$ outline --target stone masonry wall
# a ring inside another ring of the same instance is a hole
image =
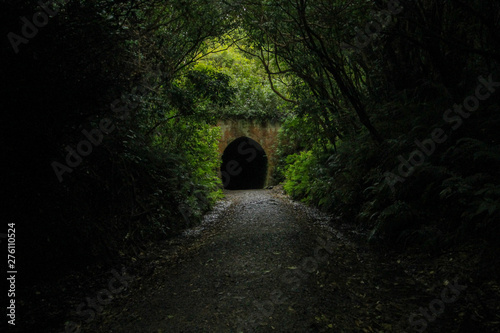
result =
[[[240,137],[244,136],[252,139],[259,143],[263,148],[268,158],[268,171],[266,185],[274,185],[273,182],[272,175],[277,162],[276,151],[278,144],[278,133],[281,126],[278,122],[261,121],[257,120],[233,119],[227,119],[218,121],[218,125],[221,129],[222,133],[222,137],[219,143],[219,154],[221,156],[228,145],[234,140]]]

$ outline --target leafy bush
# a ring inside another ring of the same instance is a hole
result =
[[[283,119],[287,114],[290,107],[274,93],[271,87],[266,74],[258,60],[247,56],[233,47],[230,47],[225,50],[213,54],[199,62],[194,68],[199,71],[215,71],[231,78],[230,85],[234,94],[231,105],[222,105],[218,108],[212,110],[218,118],[235,118],[277,120]],[[277,87],[282,87],[279,83]]]

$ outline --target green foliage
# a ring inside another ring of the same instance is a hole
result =
[[[386,9],[386,2],[355,1],[350,3],[321,1],[294,3],[286,0],[275,4],[267,2],[243,2],[250,14],[243,19],[250,42],[247,50],[260,59],[275,82],[284,82],[284,94],[295,99],[295,115],[285,122],[281,134],[278,170],[285,182],[285,190],[295,198],[324,208],[371,231],[370,242],[377,245],[400,247],[417,246],[424,251],[438,251],[444,247],[479,238],[492,246],[496,237],[500,236],[498,224],[499,205],[498,196],[500,158],[498,128],[499,94],[493,95],[469,116],[465,115],[459,129],[452,128],[443,118],[444,113],[466,97],[473,95],[478,83],[478,75],[485,77],[491,73],[498,81],[499,41],[492,32],[498,29],[498,14],[481,15],[474,9],[476,5],[490,12],[498,13],[498,2],[488,0],[469,4],[461,2],[424,2],[417,6],[401,0],[404,10],[391,17],[386,28],[374,36],[359,35],[375,12]],[[441,128],[447,139],[436,145],[434,152],[407,177],[403,177],[391,189],[384,174],[390,172],[399,175],[399,156],[406,159],[418,148],[414,142],[428,139],[435,128]],[[355,42],[367,37],[369,41],[361,47]]]
[[[234,22],[228,13],[228,7],[219,1],[202,0],[188,2],[72,1],[62,5],[60,10],[28,43],[19,45],[20,52],[16,55],[6,37],[0,48],[1,58],[10,65],[1,67],[2,77],[7,84],[2,91],[6,96],[2,123],[8,123],[11,130],[6,143],[13,162],[7,173],[19,181],[5,187],[6,192],[13,193],[6,205],[12,207],[12,220],[18,220],[15,212],[24,212],[23,242],[33,245],[33,255],[25,261],[34,273],[41,268],[56,272],[67,261],[83,264],[114,259],[119,252],[135,253],[153,240],[172,236],[184,228],[194,225],[222,194],[220,181],[217,176],[219,161],[217,150],[218,129],[213,127],[215,110],[229,105],[235,94],[228,75],[213,69],[197,70],[194,65],[226,40],[225,34],[232,29]],[[65,163],[66,145],[75,148],[84,138],[82,131],[96,129],[104,118],[110,120],[115,127],[113,131],[103,135],[103,142],[94,146],[91,154],[82,157],[81,163],[63,175],[64,182],[59,183],[50,164],[54,161]],[[35,3],[26,1],[7,1],[0,15],[5,25],[4,37],[10,31],[21,33],[22,22],[18,18],[40,10]]]
[[[223,51],[219,51],[209,56],[195,66],[195,69],[201,71],[219,72],[226,77],[230,78],[230,84],[231,88],[234,93],[231,104],[220,105],[220,107],[213,110],[218,118],[240,118],[251,119],[276,120],[285,118],[290,108],[288,104],[279,98],[272,90],[266,74],[263,70],[261,64],[254,58],[247,57],[244,53],[233,47],[228,47]]]
[[[308,204],[313,204],[327,211],[333,209],[336,198],[330,194],[333,191],[331,178],[326,167],[329,161],[325,161],[325,153],[318,156],[318,152],[310,151],[303,151],[297,154],[289,155],[286,159],[287,166],[284,175],[285,179],[284,186],[285,191],[295,199],[300,200]]]
[[[301,199],[308,203],[312,200],[309,196],[311,185],[311,178],[313,174],[312,166],[313,168],[317,163],[316,159],[312,156],[312,151],[304,151],[299,154],[289,155],[286,160],[288,167],[285,173],[286,181],[284,185],[285,191],[295,199]]]
[[[404,247],[428,239],[430,249],[478,237],[492,244],[500,234],[498,222],[500,211],[499,93],[493,94],[454,131],[443,119],[443,112],[476,92],[478,74],[498,80],[500,56],[498,0],[403,2],[404,11],[392,17],[387,27],[362,48],[351,48],[374,11],[384,10],[386,1],[232,1],[202,0],[165,2],[99,1],[69,1],[30,42],[21,44],[17,55],[6,37],[0,47],[3,68],[4,122],[8,126],[5,156],[9,156],[7,179],[16,181],[4,187],[7,193],[15,193],[5,205],[18,212],[26,211],[25,241],[33,245],[36,253],[56,253],[94,258],[109,257],[125,248],[133,252],[154,237],[167,237],[196,222],[221,194],[217,148],[218,129],[212,128],[218,118],[284,119],[276,178],[285,179],[285,190],[295,198],[333,212],[372,231],[372,241]],[[75,147],[83,138],[82,131],[98,127],[101,119],[112,119],[117,128],[59,183],[50,166],[53,160],[65,160],[67,146]],[[415,140],[427,139],[434,128],[442,128],[448,138],[408,177],[394,186],[394,193],[385,182],[384,172],[398,173],[398,155],[406,157],[416,149]],[[13,31],[20,33],[19,17],[36,12],[37,5],[29,1],[6,1],[1,14],[4,36]],[[128,109],[129,119],[120,119],[113,109],[119,96]],[[42,265],[49,260],[41,256],[30,261]]]
[[[235,89],[229,86],[230,78],[228,75],[206,68],[205,69],[189,71],[186,76],[194,93],[216,105],[222,107],[230,105],[234,95]]]

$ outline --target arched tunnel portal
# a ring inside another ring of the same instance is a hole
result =
[[[217,125],[221,131],[221,136],[218,143],[218,150],[222,161],[220,173],[225,188],[229,189],[244,188],[261,188],[265,186],[271,186],[276,184],[274,177],[277,160],[277,148],[279,143],[278,136],[281,125],[279,121],[264,120],[238,119],[220,119]],[[230,172],[236,173],[241,169],[241,174],[231,176]],[[246,161],[251,157],[255,159],[251,161]],[[264,176],[265,180],[261,180]]]
[[[260,144],[248,137],[240,137],[231,142],[224,151],[222,156],[221,175],[223,183],[225,189],[233,190],[250,189],[260,189],[265,186],[268,172],[268,159],[266,153]]]

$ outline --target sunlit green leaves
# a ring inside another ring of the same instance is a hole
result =
[[[218,72],[230,79],[229,83],[234,94],[230,104],[220,105],[219,109],[214,110],[219,118],[231,117],[269,119],[281,119],[289,113],[292,106],[282,100],[273,92],[267,79],[267,76],[258,60],[251,57],[233,47],[229,47],[226,51],[214,53],[194,66],[196,70],[204,72]]]

